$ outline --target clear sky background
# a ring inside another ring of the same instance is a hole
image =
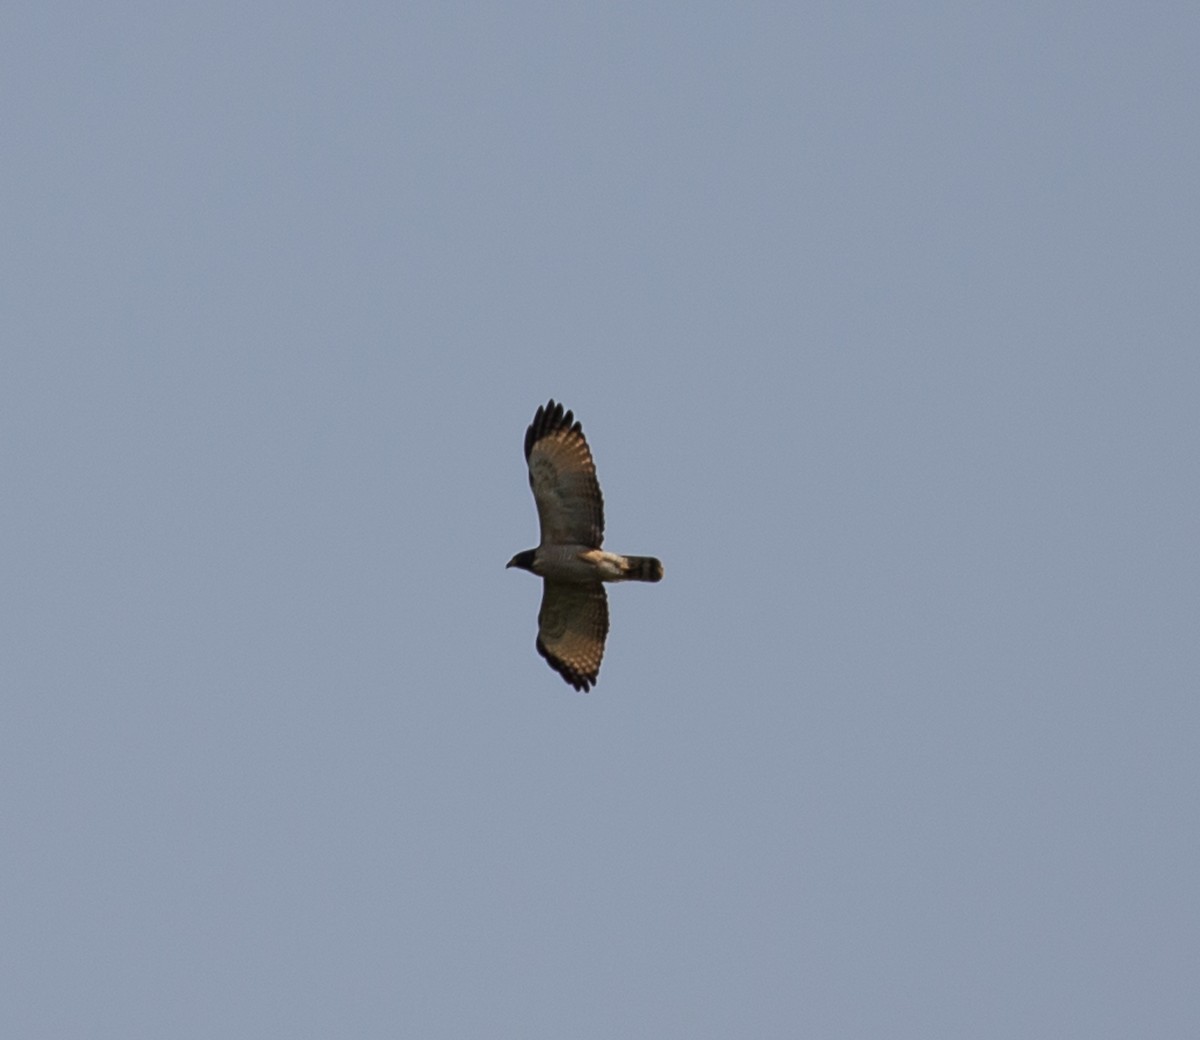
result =
[[[16,1038],[1021,1038],[1200,1036],[1200,11],[1194,3],[822,4],[83,3],[9,3],[0,17],[1,154],[0,1035]],[[535,408],[552,395],[577,412],[593,445],[608,509],[608,548],[662,557],[666,581],[612,589],[612,632],[597,690],[577,695],[534,652],[539,582],[503,564],[538,538],[520,445]]]

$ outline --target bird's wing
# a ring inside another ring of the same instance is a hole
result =
[[[546,579],[544,583],[543,596],[538,618],[539,627],[536,645],[538,651],[561,676],[577,690],[587,691],[597,680],[609,625],[606,594],[601,583],[566,583]]]
[[[592,457],[580,424],[574,420],[573,414],[552,400],[545,406],[539,407],[525,437],[525,455],[528,463],[530,484],[535,500],[541,528],[541,544],[571,544],[599,548],[603,538],[603,503]]]

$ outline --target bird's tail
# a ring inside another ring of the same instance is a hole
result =
[[[662,563],[657,558],[641,556],[625,556],[624,560],[625,580],[631,580],[649,582],[657,582],[661,580],[664,572]]]

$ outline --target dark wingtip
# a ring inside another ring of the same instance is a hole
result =
[[[557,673],[569,684],[578,691],[587,693],[598,680],[598,669],[590,674],[585,674],[554,657],[548,652],[540,637],[536,641],[536,648],[538,652]]]
[[[525,457],[527,461],[534,446],[542,437],[562,429],[582,432],[580,423],[576,422],[572,411],[564,409],[563,405],[551,398],[546,405],[538,407],[534,417],[526,432],[524,447]]]

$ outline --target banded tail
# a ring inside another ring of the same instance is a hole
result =
[[[625,556],[624,561],[624,580],[631,580],[649,582],[659,582],[663,577],[664,572],[662,562],[655,557],[638,556]]]

